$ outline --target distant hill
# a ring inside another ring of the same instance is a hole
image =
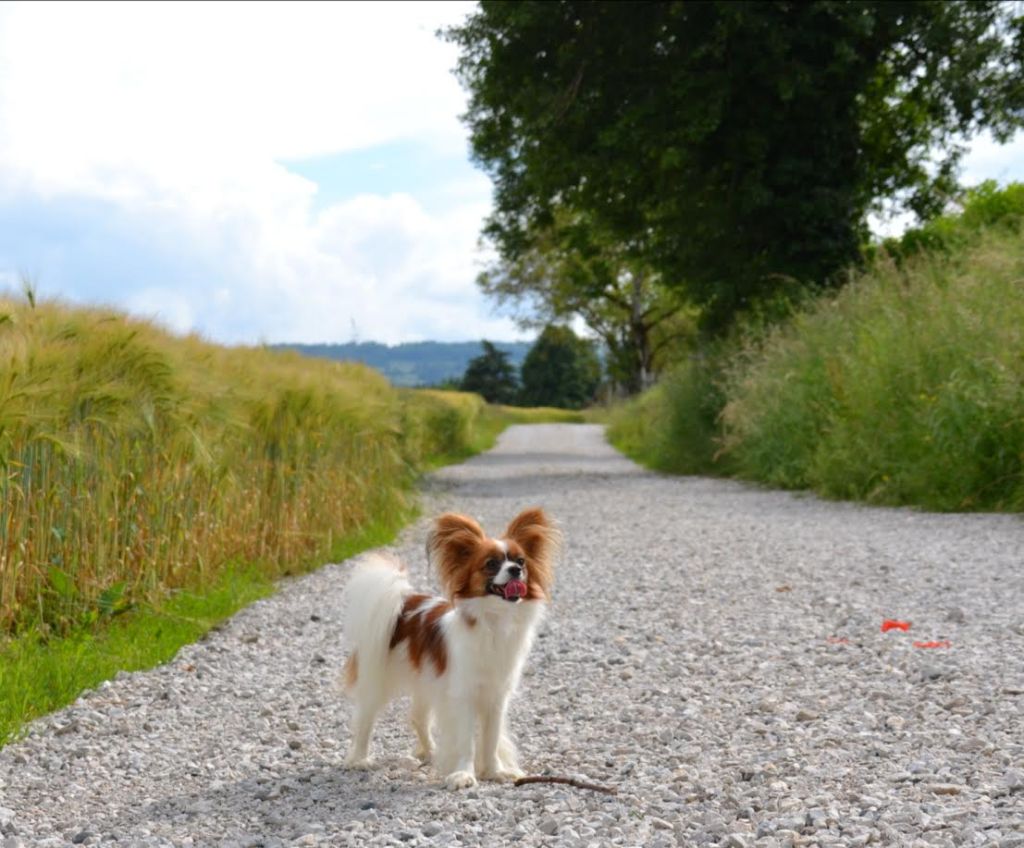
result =
[[[362,362],[380,371],[396,386],[413,386],[436,385],[448,379],[461,378],[470,360],[483,352],[479,341],[467,342],[413,342],[390,346],[374,342],[334,344],[277,344],[275,348],[292,350],[308,356],[337,360]],[[519,369],[533,342],[495,342],[496,347],[508,353],[513,364]]]

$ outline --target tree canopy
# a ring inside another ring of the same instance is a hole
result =
[[[613,383],[632,394],[650,386],[663,361],[663,353],[693,334],[693,321],[679,298],[658,284],[657,274],[578,217],[557,220],[553,226],[531,238],[531,246],[512,261],[497,259],[477,278],[482,290],[502,304],[510,307],[521,326],[540,328],[552,322],[581,318],[605,346],[607,371]]]
[[[524,257],[565,208],[578,213],[610,235],[623,251],[701,307],[705,326],[721,329],[753,302],[805,284],[835,282],[860,253],[868,211],[885,203],[905,206],[926,217],[940,210],[954,183],[962,139],[987,127],[1004,139],[1020,124],[1023,104],[1021,20],[1012,4],[978,0],[759,2],[486,2],[462,25],[446,32],[462,50],[457,72],[471,96],[467,115],[475,158],[495,182],[495,205],[485,231],[507,263]]]
[[[479,394],[489,403],[511,404],[515,402],[518,391],[518,382],[515,368],[509,360],[509,355],[485,339],[481,342],[483,353],[469,362],[460,384],[462,390]]]
[[[592,402],[600,381],[600,364],[590,341],[577,337],[570,327],[549,324],[542,332],[524,360],[521,370],[522,386],[520,400],[524,406],[550,406],[574,409],[582,408]]]

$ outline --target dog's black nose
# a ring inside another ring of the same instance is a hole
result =
[[[511,579],[517,579],[521,577],[522,573],[522,567],[518,565],[513,565],[508,568],[508,573]]]

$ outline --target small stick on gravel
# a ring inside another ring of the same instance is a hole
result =
[[[529,784],[538,783],[548,783],[569,785],[577,788],[590,790],[610,795],[618,794],[615,788],[580,781],[569,777],[553,776],[527,776],[516,780],[514,784],[517,787]]]

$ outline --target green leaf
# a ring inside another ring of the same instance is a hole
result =
[[[1023,25],[1018,4],[991,0],[897,3],[886,0],[736,3],[732,0],[700,2],[600,3],[566,0],[562,2],[482,3],[462,23],[443,32],[461,51],[456,74],[469,92],[468,127],[475,162],[493,179],[494,205],[483,232],[504,263],[520,263],[539,243],[562,209],[587,218],[603,235],[701,310],[701,329],[724,337],[748,310],[801,286],[842,285],[859,259],[873,205],[891,205],[927,217],[940,213],[951,194],[963,146],[949,140],[987,128],[1003,140],[1024,123]]]
[[[128,605],[124,597],[126,586],[125,581],[121,581],[112,585],[103,591],[99,596],[97,600],[97,607],[102,614],[109,616],[115,615],[125,610]]]
[[[61,597],[69,600],[74,598],[77,593],[73,578],[68,573],[57,567],[51,565],[48,571],[48,576],[50,584]]]

